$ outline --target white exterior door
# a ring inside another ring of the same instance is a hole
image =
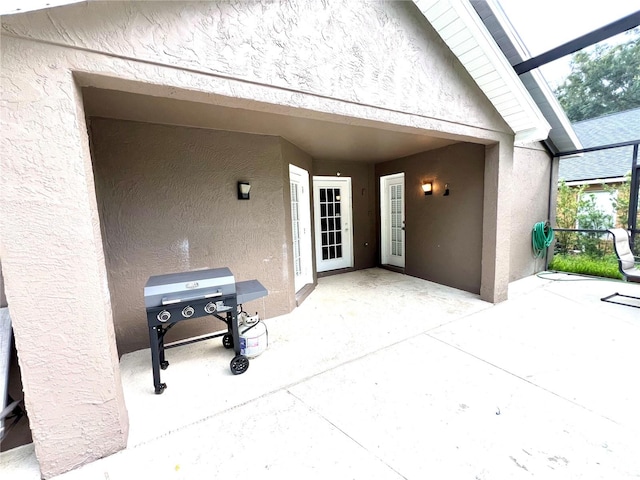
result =
[[[314,177],[314,206],[315,228],[316,262],[316,268],[318,272],[353,267],[353,259],[351,217],[352,208],[351,191],[351,178],[345,177]]]
[[[310,212],[309,175],[307,171],[298,167],[293,165],[289,165],[290,181],[291,207],[292,232],[293,244],[293,262],[295,291],[297,292],[307,284],[313,283],[312,258],[312,248]]]
[[[381,263],[384,264],[405,268],[405,228],[404,173],[397,174],[381,177],[380,181],[381,217]]]

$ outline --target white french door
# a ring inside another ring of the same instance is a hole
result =
[[[291,213],[293,248],[294,285],[296,293],[307,284],[313,283],[312,258],[312,248],[310,212],[309,175],[306,170],[290,164],[289,167],[290,183],[291,205]]]
[[[316,268],[318,272],[353,267],[352,233],[351,222],[352,203],[351,190],[351,177],[321,177],[313,176],[314,194],[315,241],[316,249]]]
[[[380,177],[381,238],[381,263],[404,268],[405,266],[405,228],[404,173],[394,174],[394,175]]]

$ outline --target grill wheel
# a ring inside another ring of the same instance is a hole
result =
[[[234,375],[238,375],[244,373],[248,369],[249,365],[249,360],[246,356],[242,355],[237,355],[231,360],[230,365],[230,370]]]

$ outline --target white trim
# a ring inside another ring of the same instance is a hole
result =
[[[321,272],[345,268],[350,268],[354,266],[353,224],[352,201],[352,186],[351,177],[325,176],[313,176],[314,206],[314,212],[316,256],[316,271]],[[322,247],[320,209],[320,197],[318,192],[318,188],[333,184],[341,184],[347,196],[346,202],[342,201],[341,222],[343,243],[343,255],[342,259],[322,260]],[[344,259],[344,264],[337,261]]]
[[[519,145],[547,139],[551,127],[540,110],[468,0],[412,0],[459,60],[515,134],[515,143]]]
[[[611,177],[613,178],[599,179],[585,180],[581,180],[565,182],[566,186],[592,185],[606,184],[613,183],[626,183],[626,177]]]
[[[325,181],[346,180],[348,179],[349,183],[351,181],[351,177],[331,176],[313,176],[313,180],[314,182],[319,181]]]
[[[402,179],[403,205],[403,222],[405,217],[405,210],[406,188],[404,180],[405,176],[404,172],[379,177],[380,179],[380,191],[379,195],[380,201],[380,228],[381,250],[380,260],[382,265],[392,265],[403,268],[405,267],[406,255],[406,238],[403,231],[402,247],[403,251],[402,258],[400,264],[392,263],[390,252],[390,240],[391,229],[389,223],[389,209],[390,207],[387,194],[388,187],[391,182],[398,179]]]
[[[313,257],[312,253],[313,231],[311,227],[311,210],[309,173],[305,170],[289,163],[289,168],[290,182],[294,181],[300,185],[302,189],[300,197],[299,206],[306,206],[299,210],[300,218],[300,224],[303,230],[301,237],[300,252],[302,267],[302,274],[296,277],[294,268],[294,280],[296,293],[307,284],[313,283]]]

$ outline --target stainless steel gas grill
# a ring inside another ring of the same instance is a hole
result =
[[[249,361],[247,357],[241,354],[237,318],[239,309],[243,303],[266,296],[268,292],[257,279],[236,283],[233,275],[227,267],[153,276],[149,278],[144,288],[144,295],[149,333],[155,394],[161,394],[167,386],[160,379],[160,370],[168,367],[169,363],[165,358],[165,350],[221,336],[224,348],[234,348],[235,354],[229,365],[233,374],[242,374],[248,369]],[[175,342],[165,345],[164,338],[167,332],[179,322],[211,315],[227,324],[227,331]]]

